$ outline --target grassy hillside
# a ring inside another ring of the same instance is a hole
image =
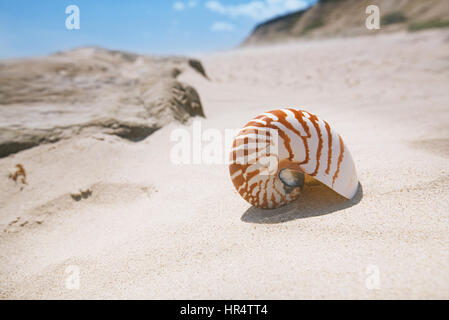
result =
[[[257,26],[248,38],[244,41],[242,45],[252,45],[277,42],[300,38],[314,38],[340,36],[352,36],[368,34],[376,34],[380,32],[391,32],[403,30],[416,31],[431,28],[449,27],[449,1],[445,0],[327,0],[321,0],[315,5],[303,11],[296,12],[267,21]],[[380,8],[381,30],[369,30],[364,26],[367,15],[365,11],[367,6],[375,4]]]

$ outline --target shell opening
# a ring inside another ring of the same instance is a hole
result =
[[[286,168],[279,171],[278,176],[282,183],[287,187],[292,188],[299,187],[302,189],[305,183],[305,175],[304,173],[299,171]]]

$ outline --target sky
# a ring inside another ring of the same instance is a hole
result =
[[[53,52],[85,46],[99,46],[111,49],[122,50],[145,54],[191,54],[229,49],[235,47],[248,36],[257,24],[273,17],[306,8],[317,0],[150,0],[22,0],[0,0],[0,58],[14,58],[49,54]],[[66,8],[71,5],[76,5],[79,9],[79,29],[67,29],[66,20],[73,12],[66,13]]]

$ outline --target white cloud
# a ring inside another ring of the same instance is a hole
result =
[[[187,8],[193,8],[197,6],[198,5],[198,1],[196,0],[191,0],[184,2],[178,1],[174,2],[172,7],[173,7],[174,10],[181,11]]]
[[[173,5],[173,9],[179,11],[181,11],[185,9],[185,7],[184,3],[177,1],[179,2],[174,2]]]
[[[198,5],[198,1],[196,0],[190,0],[187,2],[187,6],[192,8],[197,6]]]
[[[234,25],[231,24],[227,22],[216,22],[211,26],[211,30],[217,32],[230,32],[234,30]]]
[[[293,11],[299,10],[307,7],[308,3],[306,0],[255,0],[240,4],[232,5],[226,5],[217,0],[213,0],[205,3],[206,8],[212,11],[220,14],[229,16],[234,18],[242,16],[251,18],[258,21],[267,19]]]

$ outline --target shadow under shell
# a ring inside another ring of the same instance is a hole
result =
[[[263,209],[252,206],[241,216],[241,221],[251,223],[272,224],[285,222],[300,219],[324,215],[328,214],[351,207],[359,203],[363,197],[363,188],[359,182],[356,195],[350,200],[343,197],[325,185],[315,180],[314,183],[306,184],[300,197],[294,201],[284,206],[273,209]]]

